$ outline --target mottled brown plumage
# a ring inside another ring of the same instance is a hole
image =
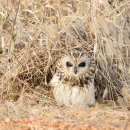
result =
[[[91,60],[86,52],[74,51],[76,52],[71,52],[67,54],[66,54],[59,60],[58,60],[56,73],[55,74],[50,82],[50,83],[53,88],[53,93],[56,101],[58,105],[73,106],[90,106],[94,104],[95,102],[94,82],[94,78],[95,66],[93,61]]]

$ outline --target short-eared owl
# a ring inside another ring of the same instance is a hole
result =
[[[94,105],[95,101],[94,84],[94,63],[91,61],[86,52],[75,51],[64,55],[60,60],[58,60],[56,73],[55,73],[50,82],[50,84],[53,88],[53,91],[54,97],[58,105],[63,106],[61,105],[70,106],[80,106],[82,107]]]

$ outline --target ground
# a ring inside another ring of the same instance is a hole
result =
[[[50,105],[42,106],[35,105],[31,107],[30,108],[27,104],[26,106],[19,104],[14,104],[13,102],[9,102],[7,103],[7,107],[4,107],[0,110],[4,113],[1,113],[0,126],[0,130],[130,130],[130,112],[126,107],[112,106],[108,106],[108,104],[96,104],[96,106],[89,108],[84,109],[76,108],[70,108],[54,106]]]
[[[123,129],[117,126],[105,124],[99,125],[98,123],[98,125],[93,122],[92,124],[91,122],[91,124],[86,121],[87,122],[83,122],[79,123],[78,121],[78,123],[74,121],[65,121],[62,119],[50,119],[36,120],[32,119],[34,120],[13,120],[6,118],[8,119],[2,120],[1,119],[0,128],[3,130],[9,129],[10,130],[10,129],[21,130],[54,130],[52,129],[61,130],[119,130]],[[126,127],[127,130],[130,128]],[[125,130],[125,126],[124,125],[124,130]]]

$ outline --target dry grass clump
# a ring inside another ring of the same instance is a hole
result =
[[[18,100],[22,95],[30,99],[33,97],[38,103],[43,99],[47,100],[51,98],[48,83],[55,71],[55,63],[66,51],[73,50],[84,50],[94,57],[97,63],[96,82],[98,85],[98,96],[108,97],[113,99],[114,95],[124,95],[126,102],[129,98],[128,89],[130,85],[130,19],[129,15],[130,11],[130,2],[126,0],[118,1],[110,3],[110,1],[96,0],[71,0],[67,1],[63,0],[39,0],[35,1],[31,0],[15,0],[17,1],[9,0],[0,1],[0,49],[0,95],[2,100],[9,99]],[[122,93],[121,88],[124,88]]]

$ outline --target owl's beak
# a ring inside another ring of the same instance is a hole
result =
[[[74,72],[76,75],[77,71],[77,67],[74,67]]]

